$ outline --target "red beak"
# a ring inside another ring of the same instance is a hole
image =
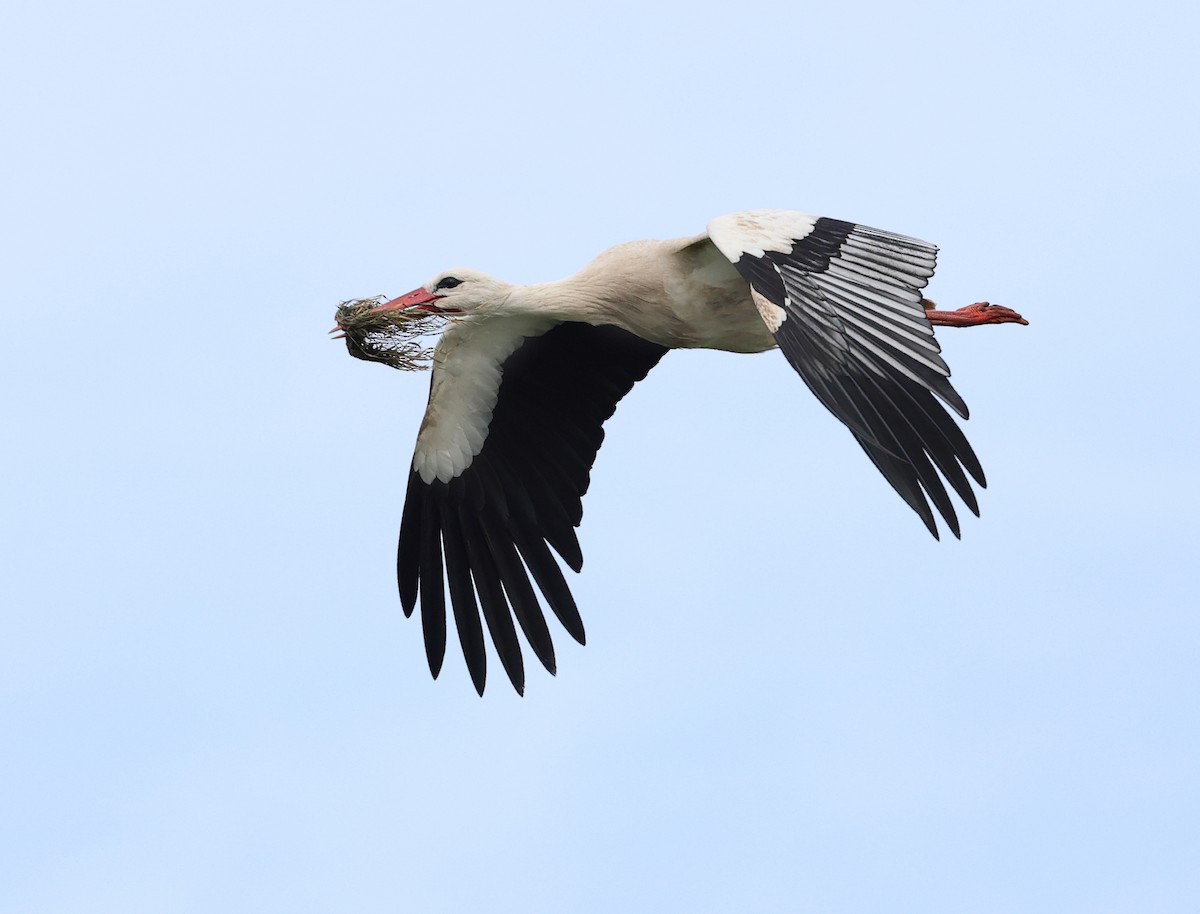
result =
[[[431,311],[439,311],[438,307],[431,305],[441,297],[429,292],[423,288],[418,288],[406,294],[376,306],[376,310],[391,309],[401,309],[415,307],[420,307],[424,310]]]

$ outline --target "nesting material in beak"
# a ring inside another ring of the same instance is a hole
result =
[[[424,338],[435,336],[449,322],[448,318],[425,309],[383,308],[384,295],[371,299],[346,301],[339,305],[335,313],[336,326],[331,333],[341,331],[337,339],[344,338],[350,355],[360,359],[379,362],[400,370],[414,371],[428,370],[434,349],[423,345]]]

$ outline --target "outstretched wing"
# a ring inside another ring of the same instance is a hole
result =
[[[589,485],[591,468],[604,436],[602,426],[621,400],[667,351],[614,326],[493,320],[456,324],[439,343],[430,399],[409,478],[398,549],[398,579],[404,614],[411,615],[419,595],[427,658],[434,678],[440,673],[446,642],[446,588],[467,667],[478,693],[483,694],[486,676],[484,623],[512,685],[523,694],[524,668],[513,616],[535,655],[554,674],[555,652],[536,590],[573,638],[584,643],[584,625],[552,549],[577,573],[583,564],[575,529],[582,520],[582,498]]]
[[[924,310],[920,292],[934,271],[937,247],[924,242],[848,222],[794,212],[766,210],[715,218],[708,226],[709,237],[751,286],[751,296],[785,356],[817,397],[850,431],[891,485],[918,514],[935,537],[939,536],[928,496],[956,537],[960,535],[958,520],[939,472],[975,515],[980,512],[965,470],[983,488],[986,484],[982,468],[961,430],[934,394],[965,419],[968,408],[948,381],[949,372]]]

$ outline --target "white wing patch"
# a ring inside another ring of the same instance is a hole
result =
[[[464,318],[451,325],[442,336],[435,348],[433,374],[429,403],[417,439],[412,466],[426,484],[431,484],[436,478],[445,484],[464,471],[483,448],[500,388],[503,362],[528,338],[545,332],[556,322],[545,318],[523,317]]]
[[[753,210],[717,217],[708,223],[708,234],[718,248],[735,265],[744,253],[759,258],[767,251],[772,251],[787,254],[793,250],[795,241],[802,239],[812,232],[818,217],[799,212],[779,210]]]
[[[776,333],[788,317],[788,312],[783,308],[773,303],[767,299],[756,290],[751,288],[751,296],[763,322],[771,333]]]

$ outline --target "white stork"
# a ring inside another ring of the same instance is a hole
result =
[[[416,290],[378,306],[458,315],[436,344],[428,405],[416,442],[399,538],[398,579],[403,612],[410,616],[419,600],[430,673],[438,677],[446,647],[446,588],[468,671],[481,696],[487,675],[483,622],[517,693],[524,691],[524,666],[513,617],[541,663],[554,674],[555,654],[537,591],[570,635],[584,644],[584,625],[553,550],[576,573],[583,559],[575,533],[594,460],[617,402],[672,348],[707,348],[752,354],[778,347],[817,398],[843,423],[890,484],[938,537],[931,501],[956,537],[960,527],[943,478],[974,514],[980,513],[967,475],[985,487],[984,470],[945,406],[967,419],[967,407],[950,382],[932,327],[1027,321],[1014,311],[982,302],[951,312],[938,311],[920,293],[935,269],[935,245],[844,221],[787,211],[761,210],[722,216],[709,223],[707,234],[666,241],[638,241],[615,246],[566,280],[526,286],[513,285],[467,268],[444,271]]]

